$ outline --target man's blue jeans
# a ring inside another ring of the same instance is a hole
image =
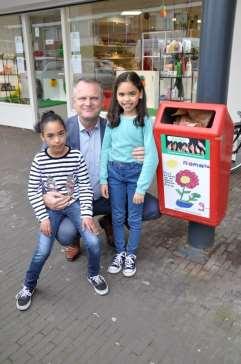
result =
[[[133,197],[135,193],[137,185],[137,181],[142,169],[142,164],[134,162],[130,163],[114,162],[108,162],[108,184],[111,202],[112,216],[112,222],[115,241],[115,245],[117,253],[125,251],[129,254],[136,254],[140,239],[142,222],[143,204],[137,204],[133,203]],[[125,240],[125,234],[124,229],[126,218],[129,226],[129,237],[126,247]]]
[[[62,210],[48,210],[49,215],[51,224],[52,232],[52,236],[47,236],[40,232],[38,238],[38,243],[25,277],[24,285],[31,289],[35,288],[38,279],[45,262],[49,256],[51,252],[56,235],[56,233],[62,220],[65,216],[69,216],[68,217],[74,225],[76,229],[81,235],[84,241],[84,244],[87,251],[88,261],[88,276],[91,277],[99,274],[100,266],[100,260],[101,246],[100,239],[93,233],[87,230],[88,229],[83,230],[81,225],[80,208],[79,201],[77,201]]]

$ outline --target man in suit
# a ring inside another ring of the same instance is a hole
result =
[[[75,85],[73,91],[73,106],[77,114],[69,118],[66,121],[68,136],[67,143],[71,148],[80,150],[85,159],[89,173],[90,179],[94,194],[93,208],[94,216],[105,215],[99,221],[100,225],[105,231],[108,244],[113,245],[113,239],[111,221],[111,213],[109,201],[101,196],[99,182],[100,152],[106,124],[106,120],[100,116],[103,99],[103,90],[100,83],[94,79],[81,78]],[[57,236],[58,241],[65,246],[65,253],[66,259],[72,261],[79,255],[80,251],[78,234],[70,220],[66,217],[61,223]],[[158,202],[156,198],[147,193],[145,197],[143,219],[148,220],[154,219],[160,217]],[[44,198],[45,204],[52,209],[63,209],[68,203],[68,198],[57,192],[48,192]],[[133,150],[133,156],[138,160],[143,160],[144,152],[143,146]],[[96,225],[96,231],[99,229]]]

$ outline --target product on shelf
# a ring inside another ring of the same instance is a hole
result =
[[[11,75],[13,73],[13,69],[12,65],[8,64],[4,64],[3,67],[2,71],[0,71],[0,74],[3,75]]]
[[[4,83],[2,83],[1,86],[0,90],[3,91],[11,91],[15,90],[15,87],[10,84],[12,83],[6,82]]]
[[[172,40],[168,45],[167,43],[166,49],[166,53],[177,53],[182,52],[182,44],[181,42],[176,40]]]

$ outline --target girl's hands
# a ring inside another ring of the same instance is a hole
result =
[[[133,203],[138,204],[140,204],[144,202],[144,195],[139,193],[135,193],[133,197]]]
[[[50,236],[52,232],[51,227],[50,221],[49,218],[46,219],[40,222],[40,230],[44,235],[49,236]]]
[[[69,196],[66,196],[60,193],[61,192],[50,191],[43,195],[43,199],[46,206],[51,209],[54,210],[60,210],[64,208],[68,205],[70,198]]]
[[[91,217],[84,217],[82,220],[82,227],[84,231],[86,229],[93,233],[97,235],[100,233],[99,228],[96,223],[94,219]]]
[[[104,198],[109,199],[109,197],[108,184],[102,184],[101,187],[101,194]]]

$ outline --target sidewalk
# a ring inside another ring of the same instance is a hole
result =
[[[113,252],[104,240],[103,246],[102,272],[108,280],[110,291],[109,295],[102,297],[95,294],[85,277],[86,271],[86,257],[82,254],[79,259],[72,263],[65,260],[61,246],[56,243],[53,252],[44,269],[31,308],[25,312],[19,312],[15,305],[15,294],[19,289],[34,246],[37,226],[26,196],[26,183],[32,158],[39,147],[39,136],[30,131],[0,126],[0,232],[1,236],[0,253],[0,364],[192,364],[241,364],[241,358],[241,206],[241,171],[231,176],[230,204],[226,218],[216,230],[216,242],[206,265],[194,264],[176,255],[176,248],[185,243],[187,235],[187,222],[165,216],[158,220],[144,223],[136,277],[128,279],[120,274],[113,276],[105,272]]]

